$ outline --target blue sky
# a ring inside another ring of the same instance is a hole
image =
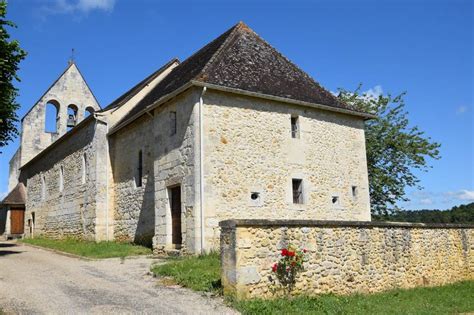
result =
[[[409,203],[400,204],[408,209],[435,208],[443,209],[474,200],[473,20],[473,4],[470,0],[354,1],[206,1],[74,0],[10,0],[8,17],[19,26],[11,33],[30,54],[21,65],[19,89],[20,117],[26,112],[65,68],[73,47],[77,64],[103,107],[174,56],[182,60],[240,20],[246,23],[260,35],[324,86],[334,92],[340,86],[351,90],[361,83],[374,93],[387,92],[394,94],[407,91],[406,102],[412,124],[417,125],[433,139],[441,143],[441,160],[429,162],[432,168],[429,172],[419,174],[424,190],[408,189]],[[0,153],[0,194],[6,193],[8,178],[8,162],[19,144],[17,140]]]

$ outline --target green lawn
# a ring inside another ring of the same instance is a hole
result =
[[[369,295],[357,295],[347,296],[325,295],[311,298],[305,297],[300,297],[289,300],[285,299],[278,299],[270,301],[260,300],[240,301],[231,303],[235,308],[244,314],[449,314],[468,313],[474,311],[474,281],[466,281],[440,287],[410,289],[406,290],[397,290]]]
[[[20,242],[53,249],[81,256],[92,258],[101,258],[122,257],[138,255],[148,255],[153,253],[150,248],[145,247],[128,243],[112,242],[101,242],[85,241],[73,239],[55,240],[44,238],[36,238],[32,239],[24,239]]]
[[[238,301],[228,300],[231,305],[244,314],[450,314],[474,312],[474,281],[468,281],[440,287],[420,288],[405,290],[396,290],[370,295],[353,295],[349,296],[327,295],[321,295],[317,297],[299,297],[291,299],[260,300]],[[152,270],[156,275],[172,277],[176,283],[198,291],[221,291],[220,284],[220,265],[218,253],[206,255],[170,259],[167,263],[153,267]]]
[[[168,260],[165,264],[152,266],[152,271],[155,275],[172,277],[176,283],[197,291],[220,291],[220,258],[218,253],[212,253],[206,255],[172,258]]]

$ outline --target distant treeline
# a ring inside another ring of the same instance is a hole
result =
[[[373,220],[380,221],[414,222],[433,223],[474,223],[474,202],[465,205],[455,206],[449,210],[429,210],[407,211],[399,211],[393,214],[385,216],[372,216]]]

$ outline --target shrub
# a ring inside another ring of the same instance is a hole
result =
[[[274,280],[277,280],[282,289],[289,295],[294,288],[296,282],[296,278],[298,273],[304,270],[303,264],[305,260],[306,249],[300,250],[290,244],[287,248],[283,248],[281,251],[281,256],[278,262],[275,263],[272,267],[272,271],[276,278],[270,277],[270,281],[272,282],[274,286],[277,286],[277,282]]]

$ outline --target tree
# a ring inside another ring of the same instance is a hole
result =
[[[377,118],[366,121],[365,127],[369,183],[371,199],[372,213],[378,215],[386,215],[397,210],[397,201],[409,201],[404,192],[407,186],[420,188],[418,179],[414,172],[416,170],[427,171],[430,167],[427,163],[427,158],[440,159],[439,149],[440,144],[433,141],[418,128],[409,126],[408,114],[405,110],[404,93],[392,98],[391,94],[374,97],[361,92],[362,84],[353,91],[339,89],[339,98],[356,110],[375,114]]]
[[[20,48],[18,41],[14,40],[9,41],[10,37],[6,29],[8,27],[16,27],[16,25],[10,21],[6,20],[6,15],[7,5],[6,1],[0,1],[0,148],[4,146],[16,136],[19,134],[15,123],[19,120],[15,111],[19,108],[19,104],[15,100],[18,95],[18,91],[13,84],[14,81],[20,81],[17,72],[19,68],[19,63],[26,57],[26,52]]]

